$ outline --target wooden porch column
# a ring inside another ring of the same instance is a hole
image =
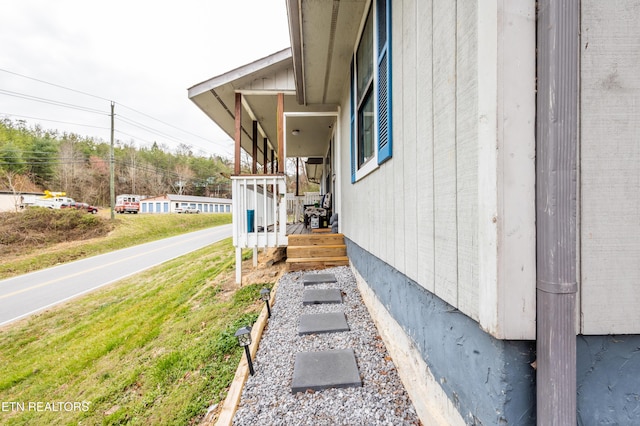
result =
[[[283,127],[284,123],[284,93],[278,93],[277,98],[277,121],[278,155],[278,160],[276,164],[276,172],[284,172],[284,131]]]
[[[263,139],[263,173],[266,174],[268,173],[267,162],[267,152],[268,146],[267,141],[268,141],[266,137],[264,138]]]
[[[235,93],[235,152],[234,175],[240,175],[241,171],[241,121],[242,107],[241,103],[242,99],[242,93]]]
[[[257,165],[258,145],[258,134],[257,125],[259,123],[255,120],[253,120],[252,127],[252,174],[257,174]]]

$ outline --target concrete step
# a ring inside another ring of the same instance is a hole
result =
[[[331,273],[311,273],[311,272],[304,275],[302,279],[304,286],[317,284],[330,283],[337,283],[337,279],[335,275]]]
[[[305,289],[303,293],[303,305],[326,304],[342,303],[342,293],[340,289]]]
[[[324,245],[288,246],[287,249],[287,258],[334,257],[347,256],[346,245],[340,244],[328,245]]]
[[[328,313],[308,314],[301,315],[299,320],[298,333],[299,335],[350,331],[344,312],[332,312]]]
[[[293,378],[291,384],[291,393],[304,392],[310,389],[317,390],[321,390],[331,388],[362,387],[362,380],[357,365],[353,349],[345,349],[341,350],[336,350],[313,352],[301,352],[296,354],[294,365]]]

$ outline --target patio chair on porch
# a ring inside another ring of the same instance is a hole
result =
[[[306,228],[326,228],[328,224],[328,219],[331,215],[331,193],[327,193],[322,196],[319,204],[315,205],[305,205],[304,212],[304,224]],[[317,224],[313,222],[317,219]]]

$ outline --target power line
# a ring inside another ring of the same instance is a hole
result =
[[[1,68],[0,71],[48,85],[84,95],[105,101],[114,102],[113,101],[106,98],[68,87],[43,80]],[[119,106],[130,110],[143,116],[184,133],[198,138],[204,141],[215,143],[221,145],[217,141],[209,139],[178,127],[126,105],[121,103],[115,102]],[[182,142],[175,138],[174,137],[174,141]],[[165,134],[160,132],[164,137],[168,136]]]
[[[167,138],[171,139],[176,142],[185,143],[179,139],[155,129],[133,120],[125,117],[121,115],[116,114],[116,118],[117,118],[123,122],[138,128],[155,134],[159,136],[163,136]]]
[[[190,135],[197,137],[205,141],[210,142],[211,142],[211,140],[198,135],[186,130],[179,128],[168,123],[148,115],[144,113],[132,108],[122,104],[118,104],[121,106],[125,108],[135,112],[153,120],[157,121],[163,124],[183,132]]]
[[[43,121],[58,123],[63,124],[68,124],[86,127],[95,128],[103,130],[109,130],[109,128],[101,126],[90,125],[86,124],[70,122],[66,121],[47,119],[39,117],[28,116],[22,115],[13,114],[2,112],[0,112],[0,115],[4,115],[6,116],[24,118]]]
[[[27,79],[39,82],[45,84],[60,88],[70,91],[99,99],[110,102],[111,100],[95,95],[89,93],[74,89],[64,86],[49,82],[43,80],[28,76],[18,73],[4,69],[0,68],[0,71],[7,73]]]
[[[100,110],[67,103],[39,97],[22,93],[16,92],[0,89],[0,93],[10,96],[16,97],[20,98],[39,102],[78,110],[94,113],[102,115],[109,115],[105,112]]]

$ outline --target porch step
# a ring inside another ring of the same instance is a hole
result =
[[[331,245],[344,244],[344,235],[336,233],[337,234],[329,233],[321,233],[317,234],[302,234],[288,235],[288,246],[298,246],[321,245]]]
[[[346,247],[343,234],[322,233],[316,234],[288,235],[287,259],[286,261],[289,271],[326,268],[336,266],[349,266],[349,261],[346,251]]]
[[[315,228],[311,230],[312,235],[313,234],[324,233],[331,233],[333,229],[329,228]]]
[[[338,256],[336,257],[321,257],[299,258],[287,258],[286,263],[290,271],[305,270],[320,268],[325,268],[337,266],[349,266],[349,258],[346,256]]]
[[[287,257],[290,258],[331,257],[346,256],[346,245],[342,244],[336,244],[332,245],[316,245],[294,246],[287,246]]]

